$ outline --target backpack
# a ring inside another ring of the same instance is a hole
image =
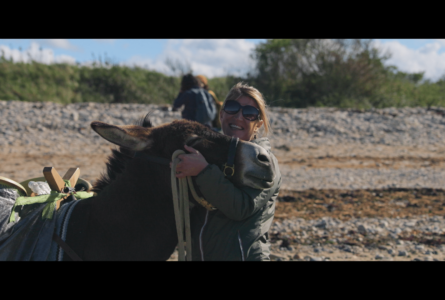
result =
[[[195,95],[196,103],[196,109],[195,120],[202,124],[209,124],[209,126],[216,116],[216,107],[214,101],[212,97],[208,92],[201,88],[194,88],[190,90]]]

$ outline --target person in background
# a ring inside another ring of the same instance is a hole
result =
[[[266,111],[266,103],[261,93],[255,88],[238,82],[229,92],[224,102],[224,106],[219,115],[222,126],[223,134],[254,143],[262,147],[269,152],[276,174],[271,188],[261,190],[245,186],[236,186],[228,179],[224,175],[219,166],[208,164],[205,158],[195,149],[186,145],[183,147],[190,153],[177,156],[182,160],[177,165],[177,178],[192,176],[197,187],[208,202],[218,209],[210,212],[198,204],[191,211],[192,261],[231,261],[235,260],[258,261],[265,261],[270,260],[270,245],[268,232],[271,226],[275,210],[275,204],[281,184],[281,175],[277,160],[271,152],[271,146],[268,137],[260,137],[260,129],[266,136],[270,130],[270,126]]]
[[[182,118],[187,120],[198,121],[197,116],[197,104],[199,93],[203,93],[208,99],[212,99],[212,96],[206,90],[201,87],[199,82],[196,77],[189,73],[184,75],[181,81],[181,88],[179,93],[173,104],[172,110],[177,111],[180,107],[184,106],[184,109],[182,111]],[[211,128],[212,128],[212,121],[203,122],[203,124]]]
[[[219,117],[220,112],[223,104],[221,101],[218,101],[217,97],[213,91],[209,90],[207,78],[203,75],[197,75],[196,78],[198,81],[201,87],[207,91],[212,97],[215,103],[215,105],[217,109],[217,116],[212,123],[212,127],[221,130],[221,123]]]

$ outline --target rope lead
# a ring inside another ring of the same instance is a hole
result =
[[[173,197],[175,218],[178,240],[178,261],[185,261],[184,240],[184,229],[185,227],[187,261],[192,261],[191,236],[189,208],[189,204],[188,190],[189,188],[194,198],[197,202],[208,210],[212,211],[217,209],[209,203],[203,198],[199,197],[194,187],[192,179],[190,176],[183,178],[176,178],[176,167],[180,160],[177,156],[186,153],[182,150],[176,150],[172,156],[171,181]],[[177,179],[179,182],[179,188],[178,190]]]
[[[178,261],[185,261],[184,241],[183,236],[185,226],[186,238],[186,243],[187,261],[191,261],[192,256],[191,249],[191,233],[190,228],[189,207],[189,203],[187,185],[187,178],[176,178],[176,167],[180,160],[176,157],[179,155],[185,153],[184,151],[180,150],[176,150],[172,156],[171,181],[172,187],[173,199],[175,218],[178,240]],[[179,182],[179,190],[178,192],[177,179]]]

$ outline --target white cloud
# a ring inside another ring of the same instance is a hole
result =
[[[436,41],[437,41],[443,46],[445,46],[445,39],[436,39]]]
[[[138,56],[133,56],[123,64],[130,65],[137,65],[143,67],[147,66],[158,71],[171,74],[171,70],[166,63],[167,59],[186,65],[190,65],[194,74],[202,74],[210,78],[218,76],[224,76],[228,74],[240,75],[250,71],[253,66],[253,61],[249,56],[255,45],[254,43],[246,40],[236,39],[202,39],[188,39],[184,40],[169,40],[163,52],[155,59],[151,59]]]
[[[429,43],[419,49],[419,52],[423,54],[427,54],[427,55],[436,53],[441,47],[442,46],[438,43]]]
[[[386,65],[393,65],[403,72],[424,72],[424,78],[435,81],[445,74],[445,52],[440,53],[440,51],[445,45],[445,40],[436,40],[436,42],[427,44],[418,49],[411,49],[403,45],[397,41],[382,42],[381,40],[376,40],[375,44],[378,48],[392,53],[392,57],[386,61]]]
[[[42,63],[47,64],[58,63],[62,63],[75,64],[75,58],[67,55],[61,55],[55,56],[52,49],[44,49],[40,47],[38,43],[32,42],[29,48],[25,50],[12,49],[4,45],[0,45],[0,56],[2,53],[7,60],[11,58],[15,62],[23,62],[28,63],[33,60]]]
[[[42,43],[42,44],[52,47],[60,48],[68,50],[78,51],[79,49],[77,46],[73,45],[66,39],[45,39],[41,41]]]

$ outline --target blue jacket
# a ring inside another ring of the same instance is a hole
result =
[[[196,111],[197,107],[196,98],[196,94],[191,91],[192,90],[187,90],[187,91],[179,93],[173,104],[173,109],[177,109],[183,106],[184,105],[185,106],[183,111],[182,112],[182,118],[185,119],[189,120],[196,121]],[[203,89],[203,91],[209,95],[210,98],[211,96],[207,91]],[[210,124],[206,124],[211,126],[211,122]],[[200,88],[198,87],[193,87],[196,88]]]

